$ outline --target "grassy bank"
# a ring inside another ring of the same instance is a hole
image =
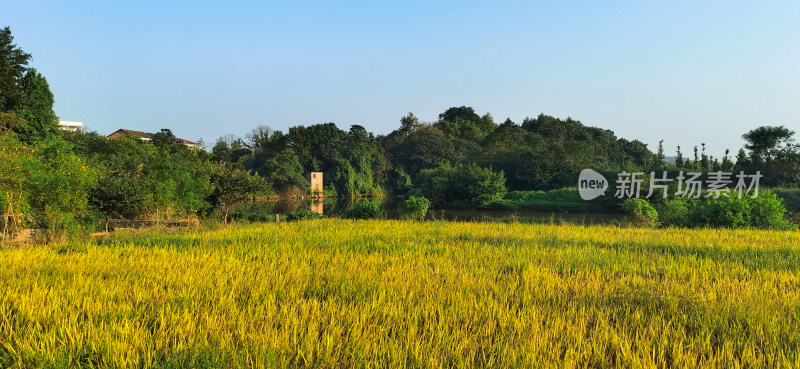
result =
[[[800,232],[665,229],[657,230],[496,223],[472,224],[439,222],[353,221],[329,219],[285,224],[266,224],[168,234],[116,234],[89,245],[3,249],[0,255],[0,366],[225,367],[313,366],[318,367],[431,367],[712,366],[800,366]]]
[[[577,188],[563,188],[561,189],[546,191],[512,191],[505,194],[502,199],[490,204],[488,208],[500,210],[532,210],[550,212],[602,213],[609,213],[620,212],[619,204],[620,200],[612,196],[602,196],[592,200],[588,201],[581,199]]]

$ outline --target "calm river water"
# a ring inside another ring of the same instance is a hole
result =
[[[621,214],[583,213],[559,213],[525,210],[495,210],[473,209],[430,209],[428,218],[452,221],[508,222],[512,217],[519,223],[564,223],[590,225],[595,224],[608,224],[616,220],[621,221],[625,216]],[[303,208],[310,209],[327,217],[342,217],[360,199],[336,199],[314,200],[286,199],[275,201],[258,201],[242,203],[237,205],[231,215],[235,219],[255,221],[273,221],[276,214],[283,214]],[[381,218],[388,219],[399,219],[398,206],[399,202],[395,199],[389,198],[372,199],[380,204],[381,210]]]

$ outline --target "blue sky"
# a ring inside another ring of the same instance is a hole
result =
[[[800,132],[800,2],[794,1],[549,1],[493,2],[482,1],[332,2],[282,1],[267,2],[141,1],[4,2],[0,7],[0,26],[10,26],[19,46],[33,55],[31,64],[47,77],[56,98],[55,111],[62,119],[82,121],[104,135],[121,128],[151,131],[169,127],[179,137],[212,141],[226,134],[243,135],[259,124],[282,130],[294,125],[334,122],[344,129],[357,123],[376,133],[387,133],[399,126],[399,118],[410,111],[430,122],[450,106],[472,105],[479,114],[490,112],[498,123],[508,117],[517,122],[540,113],[577,119],[587,124],[613,130],[618,136],[645,141],[654,150],[662,138],[669,156],[679,144],[685,152],[704,141],[715,156],[728,147],[734,152],[742,145],[741,134],[760,125],[784,125]]]

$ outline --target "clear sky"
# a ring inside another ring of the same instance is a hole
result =
[[[376,133],[387,133],[399,126],[399,118],[410,111],[427,122],[451,106],[472,105],[480,115],[489,111],[498,123],[508,117],[515,121],[542,113],[564,118],[570,116],[590,125],[610,129],[622,137],[642,140],[654,150],[662,138],[670,156],[678,144],[688,153],[691,146],[706,142],[712,155],[742,147],[741,134],[760,125],[783,125],[800,132],[800,1],[554,1],[511,2],[487,1],[325,1],[206,2],[202,1],[6,1],[0,4],[0,26],[10,26],[17,45],[33,55],[31,64],[48,78],[56,99],[55,110],[61,119],[83,121],[90,128],[106,135],[119,128],[153,131],[169,127],[179,138],[213,140],[227,134],[243,135],[259,124],[282,130],[294,125],[334,122],[344,129],[357,123]]]

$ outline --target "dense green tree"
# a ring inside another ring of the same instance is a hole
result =
[[[332,166],[347,133],[339,128],[333,123],[327,123],[312,125],[308,127],[300,126],[291,127],[289,130],[286,144],[298,157],[303,168],[308,171],[321,171],[326,172],[328,168]]]
[[[443,136],[438,129],[426,129],[424,133],[419,133],[413,137],[405,140],[402,144],[392,149],[392,159],[397,167],[403,168],[408,173],[415,175],[424,169],[436,167],[441,163],[457,164],[465,159],[465,147],[456,145],[456,142]]]
[[[285,149],[276,155],[268,159],[266,165],[267,177],[275,190],[283,191],[292,187],[300,189],[304,189],[308,185],[303,173],[303,168],[297,156],[291,149]]]
[[[7,27],[0,31],[0,112],[12,114],[21,119],[11,126],[4,123],[5,128],[14,131],[24,142],[31,142],[37,137],[41,138],[55,131],[57,127],[57,118],[53,110],[54,97],[45,78],[35,69],[26,67],[31,56],[23,51],[14,44],[10,29]],[[9,119],[4,119],[7,124]]]
[[[219,210],[225,223],[227,223],[229,214],[235,204],[244,200],[256,193],[265,189],[266,185],[262,178],[236,165],[224,164],[215,164],[211,173],[211,178],[212,190],[209,196],[210,203]]]
[[[218,163],[231,163],[231,149],[228,143],[224,139],[220,138],[216,142],[212,149],[211,155],[210,157],[213,162]]]
[[[176,136],[172,133],[170,129],[164,128],[158,132],[153,135],[152,139],[152,143],[157,146],[164,146],[169,147],[173,146],[177,144],[177,140]]]
[[[708,155],[706,154],[706,150],[705,143],[701,143],[702,148],[700,162],[700,169],[705,172],[707,172],[711,169],[710,164],[711,166],[711,162]]]
[[[208,197],[211,190],[210,178],[211,168],[207,152],[191,149],[184,145],[157,146],[149,142],[133,137],[125,137],[109,139],[94,133],[63,133],[62,135],[75,145],[73,151],[86,159],[93,167],[98,168],[98,185],[91,190],[89,200],[91,208],[109,218],[126,218],[165,219],[196,216],[209,208]]]
[[[247,136],[248,146],[255,148],[263,147],[269,144],[272,139],[272,136],[274,132],[271,128],[267,126],[262,125],[253,129]]]
[[[40,73],[31,67],[20,81],[20,89],[22,93],[21,105],[12,110],[13,114],[20,118],[24,119],[26,123],[18,126],[16,130],[20,136],[25,138],[40,137],[44,136],[57,130],[58,118],[53,110],[54,98],[47,81]]]
[[[730,172],[733,170],[734,164],[730,159],[730,150],[726,148],[725,153],[725,154],[721,162],[721,170],[726,172]]]
[[[94,174],[82,159],[71,151],[71,144],[52,134],[33,145],[27,145],[8,135],[0,141],[0,150],[3,154],[3,163],[0,167],[0,198],[5,211],[10,203],[17,216],[30,221],[34,227],[45,229],[48,239],[52,240],[63,234],[64,230],[76,225],[79,218],[87,213],[87,193],[95,181]]]
[[[452,107],[439,115],[439,121],[434,125],[447,135],[446,136],[474,142],[479,141],[497,127],[489,113],[481,117],[475,113],[474,108],[463,106],[461,107]]]
[[[658,169],[663,170],[667,169],[667,165],[663,147],[663,140],[660,140],[658,146],[657,152],[655,157],[654,168]]]
[[[459,107],[452,107],[448,109],[444,112],[439,115],[439,121],[448,121],[453,122],[459,120],[477,122],[480,120],[480,116],[476,113],[472,107],[463,106]]]
[[[405,136],[412,134],[420,128],[421,124],[416,116],[410,111],[407,115],[401,118],[401,125],[399,129],[403,134]]]
[[[31,212],[28,200],[30,195],[26,190],[25,184],[30,177],[35,153],[33,148],[20,142],[11,134],[0,134],[0,158],[4,158],[0,162],[0,226],[2,234],[1,242],[14,235],[17,230],[27,225]]]
[[[120,168],[109,166],[100,172],[97,185],[90,192],[89,205],[105,217],[105,229],[108,230],[108,222],[112,219],[135,219],[143,215],[146,208],[149,195],[146,187],[142,185],[144,175],[141,170],[130,172]]]
[[[23,51],[13,43],[13,37],[9,27],[5,27],[0,32],[0,112],[9,112],[18,108],[23,102],[24,94],[20,87],[19,82],[23,77],[27,69],[27,65],[31,55]]]
[[[742,137],[746,142],[745,148],[750,151],[750,155],[753,160],[759,160],[764,161],[775,157],[781,150],[787,146],[791,146],[794,142],[793,136],[794,132],[783,126],[762,126],[745,133]]]
[[[441,204],[454,201],[464,201],[485,205],[493,201],[499,200],[506,191],[504,175],[502,171],[496,172],[489,168],[483,168],[473,163],[468,165],[452,166],[445,164],[433,169],[427,169],[420,172],[419,179],[419,190],[426,198],[430,198]]]
[[[746,133],[742,136],[746,142],[745,148],[750,151],[746,165],[736,165],[743,170],[753,173],[759,171],[763,176],[762,184],[770,186],[800,186],[800,146],[794,140],[794,132],[783,126],[762,126]]]

